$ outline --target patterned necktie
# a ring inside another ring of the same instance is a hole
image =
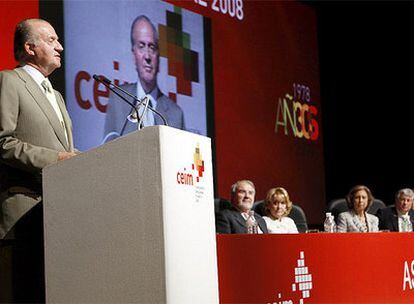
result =
[[[64,122],[62,114],[57,102],[52,86],[50,82],[46,77],[42,82],[41,84],[45,91],[45,94],[50,103],[54,110],[59,120],[64,132],[66,140],[66,143],[68,143],[68,137],[65,123]]]
[[[402,216],[402,229],[403,231],[401,232],[410,232],[411,230],[411,224],[409,218],[404,216],[403,218]]]
[[[47,78],[43,80],[41,84],[43,88],[44,88],[46,93],[52,93],[52,87],[50,82]]]

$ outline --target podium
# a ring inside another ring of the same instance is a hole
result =
[[[164,126],[153,126],[130,134],[72,158],[45,168],[43,172],[45,252],[46,302],[52,303],[219,303],[218,284],[211,147],[210,139],[199,135]]]

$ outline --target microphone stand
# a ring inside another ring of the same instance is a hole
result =
[[[104,76],[99,76],[95,74],[94,73],[93,77],[95,80],[101,83],[105,86],[124,101],[130,105],[137,114],[138,117],[138,110],[142,103],[146,100],[145,106],[144,110],[142,114],[139,118],[138,125],[138,129],[139,131],[142,126],[142,120],[143,116],[147,111],[148,109],[159,116],[162,120],[164,124],[164,125],[168,126],[168,124],[166,120],[163,115],[153,108],[154,107],[149,106],[148,97],[144,97],[142,100],[138,99],[135,95],[133,95],[120,87],[112,83],[109,79]],[[136,106],[133,104],[115,90],[116,89],[127,95],[137,102]]]
[[[148,98],[146,95],[142,100],[140,104],[144,103],[144,110],[143,110],[141,115],[138,120],[138,130],[140,130],[143,126],[142,127],[143,121],[143,119],[146,115],[148,110],[149,104]],[[137,114],[138,116],[138,112],[136,112]]]

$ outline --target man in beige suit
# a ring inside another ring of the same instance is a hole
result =
[[[30,19],[20,22],[16,27],[14,41],[14,55],[20,66],[13,70],[0,71],[0,238],[14,239],[19,247],[15,250],[39,250],[40,259],[29,262],[25,260],[24,265],[20,266],[19,271],[23,270],[35,276],[43,269],[42,265],[35,265],[39,268],[30,272],[31,264],[43,263],[42,248],[43,243],[42,200],[42,185],[41,180],[43,168],[58,161],[67,159],[75,155],[72,137],[71,122],[62,97],[60,93],[53,89],[47,77],[56,69],[61,66],[61,54],[63,48],[53,27],[46,21],[39,19]],[[28,289],[26,298],[19,298],[18,301],[40,302],[44,301],[44,286],[30,286],[31,282],[26,282],[22,288]],[[41,280],[45,278],[38,277],[32,279]],[[31,288],[35,294],[30,296]],[[26,276],[20,272],[19,276]]]

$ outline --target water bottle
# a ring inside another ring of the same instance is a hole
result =
[[[248,235],[249,234],[258,234],[258,226],[257,222],[254,217],[254,211],[250,209],[248,217],[246,221],[246,226]]]
[[[337,227],[334,217],[334,215],[331,215],[332,229],[331,233],[332,232],[337,232]]]
[[[326,212],[326,217],[324,223],[324,231],[327,232],[336,232],[336,225],[334,220],[334,216],[329,212],[327,214]]]

